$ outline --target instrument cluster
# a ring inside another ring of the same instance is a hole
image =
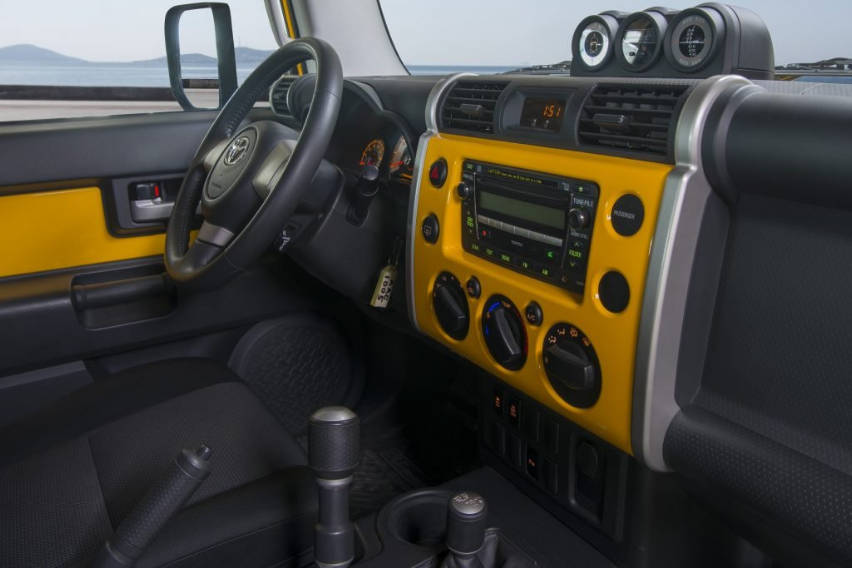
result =
[[[704,77],[721,73],[737,73],[753,78],[770,79],[775,62],[771,39],[765,25],[755,13],[737,7],[712,3],[681,11],[657,7],[630,14],[610,11],[590,16],[581,21],[574,34],[572,44],[573,54],[572,75],[629,76],[643,75],[651,77],[682,78]]]

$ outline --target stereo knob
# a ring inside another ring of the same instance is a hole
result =
[[[468,199],[472,194],[472,188],[465,182],[463,181],[458,184],[456,188],[456,192],[459,198],[464,201]]]
[[[601,376],[599,362],[590,340],[575,326],[565,323],[560,323],[551,328],[545,338],[543,353],[543,366],[553,389],[568,403],[578,407],[590,407],[598,400],[601,387]]]
[[[432,298],[434,310],[441,328],[451,337],[458,340],[463,339],[468,333],[470,317],[466,295],[457,278],[449,272],[442,272],[436,280],[433,290]]]
[[[568,225],[573,229],[577,230],[585,228],[588,226],[590,221],[589,214],[586,210],[579,208],[574,208],[569,210],[568,215]]]
[[[503,296],[498,295],[490,297],[483,312],[482,324],[485,341],[490,353],[497,363],[509,370],[517,370],[524,366],[527,354],[527,339],[522,317],[512,302]]]

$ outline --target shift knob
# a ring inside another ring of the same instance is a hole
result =
[[[352,476],[359,462],[360,446],[360,429],[357,415],[347,408],[338,406],[319,409],[309,418],[309,464],[317,479],[319,510],[314,532],[314,556],[318,568],[347,568],[355,558],[354,529],[349,517],[349,487],[352,481]]]
[[[449,502],[447,524],[447,545],[452,554],[464,556],[473,555],[483,546],[487,524],[487,507],[484,497],[472,492],[464,492],[454,495]]]
[[[358,465],[360,454],[360,427],[357,415],[348,408],[340,406],[332,406],[319,409],[309,418],[309,464],[319,479],[342,479],[350,476]]]

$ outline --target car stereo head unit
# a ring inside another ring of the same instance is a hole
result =
[[[581,294],[585,286],[587,262],[599,192],[599,188],[593,182],[466,160],[458,193],[463,200],[462,223],[462,245],[466,251],[514,270]]]

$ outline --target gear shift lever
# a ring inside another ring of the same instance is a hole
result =
[[[447,544],[449,552],[443,563],[441,568],[482,568],[482,564],[476,555],[483,546],[487,524],[487,507],[484,498],[474,492],[463,492],[455,495],[449,500],[447,520]]]
[[[354,529],[349,517],[349,487],[360,456],[360,429],[357,415],[346,407],[322,407],[309,418],[309,464],[317,479],[319,500],[318,522],[315,527],[314,552],[316,563],[319,568],[347,568],[354,560]]]

